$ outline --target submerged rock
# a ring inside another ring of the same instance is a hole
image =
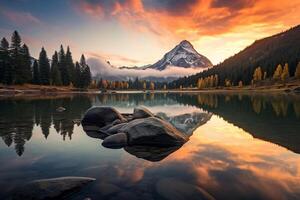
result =
[[[126,121],[126,119],[115,109],[111,107],[92,107],[86,112],[83,118],[81,123],[82,123],[84,130],[88,131],[91,130],[96,130],[100,128],[110,124],[114,122],[115,120]]]
[[[44,199],[61,199],[74,192],[78,191],[89,183],[96,180],[97,179],[86,177],[58,177],[60,178],[43,179],[30,182],[21,187],[16,189],[12,197],[12,199],[16,200],[31,199],[41,200]]]
[[[66,108],[62,107],[59,107],[55,110],[58,112],[62,112],[66,111]]]
[[[154,114],[150,112],[147,108],[143,107],[136,107],[138,108],[134,108],[133,114],[132,118],[133,116],[133,119],[137,119],[150,117],[154,117]]]

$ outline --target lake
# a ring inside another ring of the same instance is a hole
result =
[[[300,199],[300,95],[276,95],[258,94],[254,95],[238,94],[215,94],[211,93],[189,94],[178,93],[160,94],[125,94],[73,95],[52,96],[48,98],[28,97],[0,98],[0,105],[0,200],[9,197],[14,188],[32,180],[65,176],[82,176],[93,177],[98,179],[78,193],[68,197],[72,199],[161,199],[196,199],[199,191],[205,192],[217,199]],[[102,146],[100,139],[88,136],[77,122],[83,115],[87,109],[94,105],[99,106],[112,106],[124,113],[132,112],[134,107],[143,105],[154,113],[170,117],[179,116],[190,113],[203,113],[210,117],[194,129],[189,141],[182,146],[174,149],[129,148],[123,149],[109,149]],[[58,106],[66,107],[66,112],[56,112]]]

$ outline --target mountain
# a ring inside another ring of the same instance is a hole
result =
[[[300,61],[300,25],[297,26],[286,31],[266,38],[255,41],[254,43],[235,55],[227,59],[223,62],[209,69],[194,75],[185,78],[181,78],[171,83],[170,86],[176,85],[177,87],[180,85],[184,86],[195,85],[199,78],[204,78],[211,75],[218,74],[219,78],[219,83],[223,86],[226,78],[231,80],[235,86],[241,80],[245,84],[250,84],[254,70],[259,66],[261,67],[263,71],[267,72],[267,77],[271,77],[276,68],[278,64],[284,65],[285,63],[289,63],[289,70],[291,75],[294,75],[297,63]]]
[[[185,40],[181,42],[170,51],[164,55],[162,59],[152,65],[147,67],[148,68],[156,69],[161,71],[166,69],[166,67],[170,65],[172,66],[176,66],[185,68],[189,68],[193,67],[198,68],[207,68],[212,66],[212,64],[210,60],[196,51],[193,46],[189,41]]]
[[[170,51],[165,54],[162,59],[155,63],[139,67],[129,67],[123,66],[118,68],[112,65],[108,62],[101,60],[97,58],[92,58],[88,59],[88,63],[91,67],[91,72],[97,79],[101,77],[101,78],[114,81],[119,80],[125,80],[132,79],[138,76],[140,79],[154,81],[163,82],[167,81],[168,82],[173,81],[181,77],[190,75],[195,74],[208,68],[212,66],[212,64],[209,59],[202,55],[197,52],[194,48],[191,43],[186,40],[184,40],[177,45]]]

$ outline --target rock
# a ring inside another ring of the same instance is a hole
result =
[[[58,112],[63,112],[67,110],[63,107],[59,107],[55,110]]]
[[[102,143],[103,146],[109,148],[121,148],[127,146],[127,140],[128,142],[127,135],[124,133],[117,133],[117,134],[109,136],[104,139]]]
[[[97,179],[86,177],[59,177],[61,178],[44,179],[33,181],[28,183],[21,187],[16,189],[12,197],[12,199],[20,200],[27,199],[38,199],[36,200],[45,199],[61,199],[70,194],[76,191],[78,191],[89,183],[96,180]]]
[[[193,184],[186,183],[180,180],[178,180],[174,178],[165,178],[161,180],[156,184],[156,189],[157,193],[165,199],[168,200],[183,200],[187,199],[192,200],[212,200],[216,199],[207,192],[201,188]]]
[[[150,117],[148,118],[132,120],[121,128],[118,132],[123,132],[127,134],[128,140],[128,145],[144,145],[161,146],[163,147],[168,146],[181,145],[189,139],[185,135],[180,132],[169,123],[155,117]]]
[[[297,87],[293,89],[293,92],[298,93],[300,93],[300,87]]]
[[[94,130],[94,131],[99,129],[100,128],[110,124],[119,119],[119,120],[124,121],[126,120],[118,111],[113,108],[109,107],[92,107],[86,112],[81,122],[85,131]]]
[[[154,116],[147,108],[143,107],[137,107],[139,108],[134,108],[133,115],[133,117],[132,115],[133,119],[137,119],[150,117],[154,117]]]
[[[111,127],[105,131],[106,134],[111,135],[118,133],[121,128],[127,124],[128,123],[122,123],[115,125]]]

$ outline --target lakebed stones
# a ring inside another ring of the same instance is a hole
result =
[[[13,194],[12,199],[16,200],[31,199],[38,199],[36,200],[45,199],[62,199],[72,193],[78,191],[85,186],[91,182],[95,181],[96,179],[88,177],[60,177],[58,178],[44,179],[32,181],[16,189]]]

